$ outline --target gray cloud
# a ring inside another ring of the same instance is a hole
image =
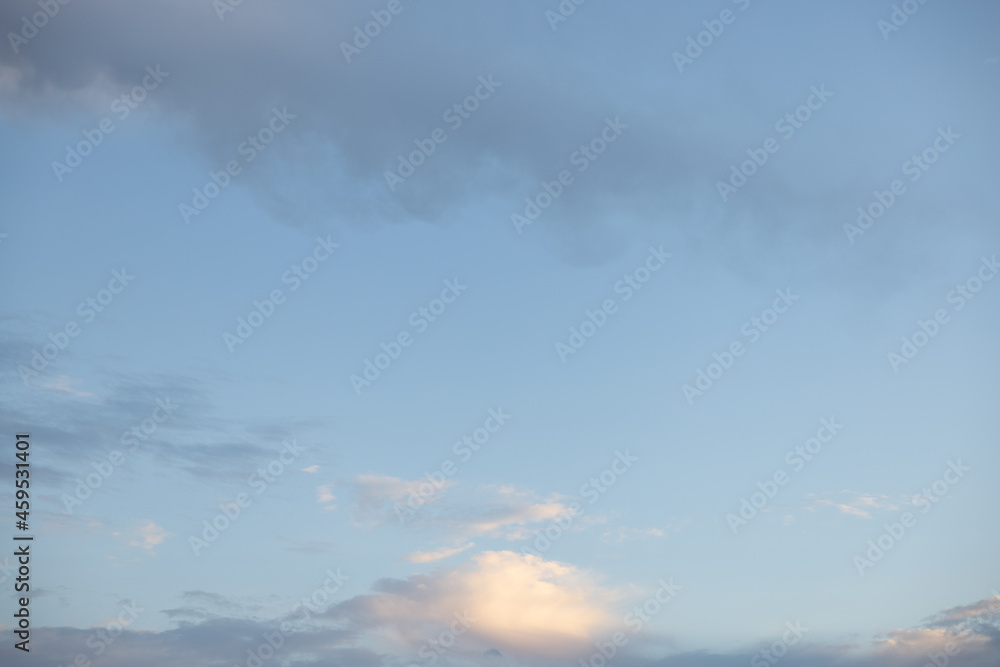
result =
[[[456,222],[475,209],[476,223],[511,227],[509,216],[561,169],[570,169],[570,153],[599,134],[605,118],[619,117],[630,126],[528,231],[566,260],[585,263],[602,261],[622,246],[622,224],[683,240],[748,272],[762,271],[771,258],[802,268],[829,262],[824,245],[843,251],[842,224],[887,172],[913,151],[914,134],[885,131],[884,120],[905,108],[909,125],[921,106],[946,104],[930,84],[911,85],[897,77],[892,100],[881,91],[886,79],[898,76],[879,39],[855,42],[855,58],[870,65],[847,80],[824,65],[828,50],[848,41],[867,19],[858,3],[831,6],[827,23],[803,23],[794,34],[767,22],[766,12],[783,9],[754,7],[753,39],[792,53],[800,66],[782,75],[771,70],[770,52],[746,50],[725,74],[701,61],[698,69],[679,76],[668,55],[683,41],[689,16],[677,8],[649,3],[628,8],[588,3],[554,34],[537,3],[437,3],[433,8],[404,0],[404,11],[348,65],[338,45],[370,18],[370,2],[243,3],[220,22],[210,3],[101,1],[66,6],[19,55],[1,49],[0,103],[8,114],[61,114],[90,105],[90,118],[104,111],[109,95],[134,85],[146,65],[159,64],[171,74],[142,110],[173,126],[179,139],[201,156],[204,171],[163,187],[177,187],[179,201],[229,160],[247,134],[262,127],[273,107],[287,107],[298,118],[241,179],[278,220],[300,226],[368,226],[408,220]],[[827,83],[836,95],[771,167],[724,207],[714,185],[772,130],[774,120],[803,102],[811,85]],[[442,112],[474,91],[479,76],[492,74],[503,85],[393,194],[386,186],[384,172],[442,122]],[[968,230],[986,230],[968,214],[986,200],[938,192],[936,203],[913,212],[907,225],[910,236],[963,215]],[[0,25],[16,25],[34,3],[18,1],[0,8]],[[965,6],[951,20],[975,24],[977,14]],[[804,257],[791,240],[814,244],[815,256]],[[977,92],[950,104],[974,109]],[[977,139],[996,142],[995,130]],[[742,37],[717,49],[735,49]]]
[[[212,667],[245,662],[247,652],[263,642],[263,635],[276,632],[279,622],[215,616],[204,611],[206,607],[232,609],[243,605],[206,591],[190,591],[183,598],[197,611],[169,610],[172,617],[197,619],[164,632],[142,632],[126,629],[101,658],[101,664],[114,667],[142,664],[148,667]],[[357,645],[367,629],[401,622],[400,612],[384,605],[388,596],[414,604],[413,609],[428,608],[438,603],[443,595],[453,593],[446,578],[417,575],[406,580],[385,579],[374,584],[372,592],[330,606],[320,626],[290,632],[277,660],[288,660],[292,667],[404,665],[413,656],[380,654]],[[927,653],[943,651],[946,643],[953,640],[961,651],[949,659],[949,667],[995,667],[1000,659],[995,610],[988,626],[954,632],[937,630],[935,622],[910,630],[898,630],[864,651],[856,646],[827,646],[807,644],[792,648],[779,662],[788,667],[922,667],[928,660]],[[33,631],[31,652],[18,657],[20,665],[49,665],[70,663],[78,653],[89,651],[85,643],[95,630],[70,628],[38,628]],[[733,667],[749,665],[755,649],[726,654],[706,651],[683,653],[655,660],[626,651],[615,657],[614,664],[624,667]],[[492,664],[499,657],[496,648],[461,652],[467,664]],[[505,664],[545,666],[563,664],[544,657],[523,656],[513,661],[504,656]],[[987,609],[990,599],[944,612],[939,617],[952,617],[957,610]],[[434,617],[413,620],[421,629],[436,628]],[[420,633],[410,636],[410,641],[419,641]],[[331,620],[341,627],[329,626]]]

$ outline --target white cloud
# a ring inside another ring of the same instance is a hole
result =
[[[428,576],[416,575],[405,581],[383,581],[377,593],[358,597],[336,606],[329,615],[344,619],[363,619],[367,627],[380,629],[385,638],[403,644],[404,651],[412,651],[450,625],[457,614],[471,619],[470,628],[452,651],[457,656],[479,656],[491,647],[510,657],[538,657],[563,660],[573,659],[592,649],[592,643],[621,622],[608,608],[619,599],[616,592],[602,588],[585,572],[571,565],[507,551],[491,551],[476,555],[469,563]]]
[[[324,505],[324,509],[329,510],[335,510],[336,506],[333,501],[335,501],[336,497],[332,491],[332,485],[322,485],[317,488],[317,503]]]
[[[422,563],[435,562],[452,556],[462,552],[474,546],[474,543],[470,542],[463,546],[451,548],[443,548],[436,551],[421,552],[419,551],[410,553],[406,556],[406,560],[412,563]]]
[[[112,535],[116,537],[125,537],[128,546],[142,548],[151,552],[155,547],[163,543],[166,537],[172,535],[162,527],[150,520],[133,530],[125,533],[119,532],[113,532]]]
[[[818,496],[814,494],[807,494],[805,505],[806,511],[815,511],[820,508],[831,508],[842,514],[868,519],[876,512],[899,510],[903,503],[893,501],[886,495],[879,496],[846,490],[835,493],[829,493]]]

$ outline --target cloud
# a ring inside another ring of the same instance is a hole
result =
[[[118,537],[124,537],[129,546],[141,548],[146,550],[152,552],[155,547],[163,543],[166,538],[172,534],[167,532],[163,527],[158,525],[150,520],[138,527],[126,533],[118,532],[113,532],[112,535]]]
[[[483,485],[460,495],[451,490],[460,488],[453,480],[433,483],[425,479],[412,481],[381,475],[360,475],[353,482],[357,497],[357,516],[373,525],[392,525],[432,532],[457,541],[483,536],[515,541],[529,539],[537,530],[533,525],[548,523],[559,517],[572,515],[567,499],[554,495],[544,499],[532,492],[501,485]]]
[[[324,509],[329,510],[335,510],[336,506],[333,502],[336,498],[332,491],[332,485],[322,485],[317,488],[317,502],[322,505],[324,505]]]
[[[198,154],[200,165],[192,180],[234,158],[237,144],[262,125],[276,103],[298,115],[293,124],[238,181],[277,219],[298,226],[316,225],[316,219],[347,226],[456,219],[473,203],[489,207],[489,217],[502,225],[562,169],[573,170],[575,182],[529,231],[539,236],[558,235],[553,251],[578,264],[604,261],[621,250],[627,226],[681,227],[685,234],[729,245],[719,251],[765,263],[772,254],[805,255],[798,244],[769,242],[786,234],[817,243],[844,239],[840,221],[858,204],[842,195],[870,190],[870,179],[881,160],[869,167],[857,148],[876,135],[879,146],[906,152],[909,138],[883,133],[878,106],[860,120],[834,108],[794,141],[817,141],[853,129],[852,140],[820,143],[824,161],[804,163],[786,157],[755,176],[753,184],[724,206],[714,185],[779,115],[779,108],[761,102],[762,95],[775,97],[764,55],[747,60],[743,85],[733,86],[725,74],[701,68],[703,85],[684,90],[648,84],[675,73],[662,57],[635,57],[629,48],[615,53],[609,63],[595,66],[591,43],[659,43],[662,26],[678,26],[694,17],[672,4],[647,3],[632,9],[592,6],[555,38],[536,4],[523,0],[502,3],[450,3],[446,20],[418,4],[411,7],[348,64],[338,44],[352,39],[352,29],[372,19],[364,2],[243,3],[221,23],[209,2],[144,2],[141,11],[126,0],[107,0],[76,5],[53,19],[21,53],[0,49],[0,107],[9,118],[61,117],[85,107],[92,117],[107,113],[112,97],[138,84],[147,65],[160,65],[171,74],[136,112],[177,134],[176,144]],[[406,183],[390,191],[384,174],[437,127],[447,130],[448,139]],[[577,172],[569,156],[599,136],[607,118],[618,118],[630,128],[584,172]],[[492,76],[501,84],[469,119],[452,129],[442,113],[474,92],[480,77]],[[879,67],[852,77],[852,95],[873,97],[887,74]],[[801,103],[814,80],[796,77],[782,85],[782,113]],[[17,26],[34,5],[0,2],[0,25]],[[917,110],[932,84],[897,90],[901,107]],[[835,36],[817,21],[797,36],[823,47]],[[818,55],[799,51],[805,70],[824,65]],[[859,46],[858,59],[879,54],[875,44]],[[941,223],[931,210],[913,222]],[[839,95],[828,104],[844,106]]]
[[[879,496],[844,490],[839,492],[818,495],[814,494],[807,494],[805,504],[805,510],[813,512],[820,508],[831,508],[842,514],[861,518],[870,519],[873,513],[898,510],[902,506],[902,502],[892,501],[889,496],[883,495]]]
[[[93,398],[97,396],[93,393],[81,391],[75,389],[71,386],[82,382],[82,380],[68,377],[69,376],[61,375],[42,382],[40,382],[40,386],[58,391],[62,391],[79,397],[88,398]]]
[[[266,645],[265,634],[272,637],[279,636],[276,624],[237,618],[212,618],[184,624],[175,629],[160,632],[140,631],[128,628],[116,636],[113,643],[104,643],[105,649],[100,656],[100,664],[105,667],[172,667],[176,665],[191,667],[216,667],[220,665],[245,664],[249,651],[257,651],[261,644]],[[279,652],[284,660],[273,663],[281,666],[286,659],[290,667],[332,667],[336,665],[350,665],[358,667],[381,667],[384,663],[378,654],[367,648],[351,646],[352,634],[342,630],[325,628],[288,634]],[[73,664],[80,654],[95,663],[95,647],[100,645],[93,629],[32,627],[31,652],[18,657],[17,662],[28,667]]]
[[[454,623],[456,613],[469,619],[469,630],[460,636],[446,655],[452,663],[470,665],[512,664],[546,667],[578,663],[577,658],[591,655],[595,642],[606,641],[609,632],[621,629],[620,618],[609,611],[622,601],[619,592],[598,586],[593,576],[572,565],[501,551],[479,554],[468,563],[432,574],[377,581],[370,592],[333,605],[311,623],[291,630],[273,660],[291,667],[389,667],[425,661],[416,653]],[[192,667],[207,667],[238,662],[264,642],[264,634],[275,637],[281,619],[260,620],[264,606],[201,590],[182,593],[183,607],[162,612],[181,623],[177,629],[162,631],[124,630],[100,661],[108,667],[171,667],[179,663]],[[892,630],[866,644],[799,644],[781,658],[781,667],[924,667],[931,654],[940,654],[950,646],[949,667],[995,667],[1000,664],[999,595],[970,604],[943,610],[918,627]],[[616,655],[613,663],[619,667],[746,667],[759,647],[726,653],[706,651],[664,653],[664,642],[649,628]],[[20,658],[24,665],[71,664],[95,629],[34,627],[31,652]]]
[[[470,542],[463,546],[451,548],[443,548],[436,551],[426,552],[414,552],[407,555],[406,560],[412,563],[422,563],[435,562],[452,556],[462,552],[474,546],[474,543]]]
[[[112,372],[103,367],[87,376],[91,396],[81,396],[79,391],[61,390],[64,386],[72,390],[74,380],[46,379],[56,390],[34,385],[24,388],[14,369],[31,357],[31,348],[39,346],[49,328],[29,316],[17,323],[0,317],[0,361],[6,358],[9,362],[0,366],[0,425],[33,424],[32,434],[55,455],[45,471],[52,488],[70,492],[96,459],[107,459],[112,449],[123,449],[122,436],[151,418],[160,401],[167,401],[177,408],[152,434],[140,441],[139,446],[115,475],[130,476],[138,469],[130,461],[132,457],[151,458],[158,467],[182,472],[194,478],[218,484],[245,485],[249,460],[258,464],[271,460],[279,442],[314,430],[323,424],[312,421],[247,422],[221,418],[210,395],[235,383],[235,378],[191,375]],[[63,509],[57,493],[50,504]],[[72,357],[73,348],[68,348],[64,353]]]
[[[557,501],[552,501],[529,503],[518,497],[507,496],[501,498],[508,503],[496,505],[491,509],[485,509],[477,514],[471,513],[465,517],[452,519],[456,532],[471,536],[485,535],[495,537],[503,537],[510,541],[527,539],[535,533],[528,525],[539,523],[546,523],[559,517],[572,515],[568,504]]]
[[[383,637],[399,643],[402,651],[417,651],[429,637],[436,636],[452,624],[456,614],[471,618],[469,630],[455,650],[456,654],[471,658],[495,647],[505,655],[554,659],[568,659],[586,650],[592,640],[613,626],[615,620],[607,609],[617,594],[598,585],[590,575],[571,565],[506,551],[492,551],[478,554],[469,563],[430,575],[414,575],[405,580],[381,580],[375,593],[356,597],[334,606],[326,614],[329,618],[348,623],[357,629],[381,629]]]
[[[992,596],[970,605],[954,607],[943,611],[928,620],[927,627],[934,628],[948,628],[978,626],[978,622],[994,622],[1000,619],[1000,594],[995,589]]]
[[[449,479],[435,485],[427,480],[409,481],[386,475],[364,474],[356,476],[351,485],[355,492],[357,499],[356,514],[359,519],[375,524],[393,522],[398,522],[400,507],[412,498],[422,498],[426,502],[431,502],[437,499],[442,492],[454,483]]]
[[[315,465],[313,465],[302,469],[303,472],[312,473],[310,474],[315,473],[319,471],[321,466],[313,464]]]

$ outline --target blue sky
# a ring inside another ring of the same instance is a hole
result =
[[[999,656],[996,449],[997,206],[998,8],[987,2],[911,3],[905,24],[890,3],[481,3],[153,2],[108,1],[60,6],[35,33],[24,27],[41,5],[17,1],[0,9],[6,40],[0,51],[0,143],[4,148],[1,237],[3,432],[32,434],[33,512],[32,652],[2,648],[13,664],[198,665],[247,664],[303,665],[671,665],[921,665],[950,646],[949,665],[993,665]],[[658,610],[636,631],[627,614],[647,603]],[[3,608],[14,612],[13,580],[4,568]],[[428,642],[450,631],[455,644],[438,654]],[[382,21],[363,49],[354,29]],[[98,655],[93,635],[121,631]],[[267,635],[282,639],[270,657],[259,653]],[[297,602],[317,593],[307,620]],[[859,228],[859,206],[878,218]],[[123,604],[143,609],[125,625]],[[622,636],[610,660],[600,649]],[[415,154],[413,175],[398,166]],[[12,454],[0,466],[13,480]]]

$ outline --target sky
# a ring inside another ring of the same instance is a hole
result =
[[[984,0],[810,3],[746,0],[665,3],[568,0],[489,2],[190,0],[12,0],[0,6],[0,200],[0,373],[4,538],[30,534],[30,643],[18,650],[15,541],[0,550],[0,663],[31,666],[532,667],[765,667],[988,667],[1000,664],[997,403],[1000,247],[996,156],[1000,145],[1000,6]],[[16,434],[30,433],[30,527],[15,528]]]

